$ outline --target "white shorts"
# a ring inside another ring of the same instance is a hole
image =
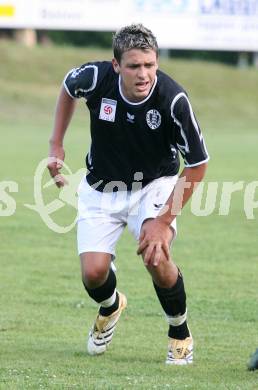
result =
[[[111,253],[113,260],[115,257],[115,248],[118,240],[125,227],[128,226],[129,231],[133,234],[136,240],[138,240],[143,222],[147,219],[156,217],[172,191],[178,178],[177,176],[171,177],[162,177],[151,182],[140,190],[134,191],[101,192],[93,189],[87,182],[85,176],[81,182],[78,189],[78,216],[77,233],[78,253],[91,252],[98,252]],[[174,231],[174,238],[176,235],[176,219],[170,224]]]

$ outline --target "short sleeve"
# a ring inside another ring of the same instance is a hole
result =
[[[199,165],[209,160],[209,156],[206,148],[204,139],[194,114],[189,100],[185,92],[181,92],[175,96],[171,105],[171,115],[175,124],[176,132],[175,141],[176,139],[176,146],[180,153],[184,161],[186,167],[191,167]]]
[[[63,84],[68,94],[73,98],[80,98],[82,97],[87,98],[88,94],[92,92],[95,88],[97,83],[98,75],[98,66],[90,64],[85,64],[80,67],[75,68],[68,72],[69,73],[65,76]]]

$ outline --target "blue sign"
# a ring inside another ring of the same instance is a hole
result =
[[[134,2],[136,7],[139,12],[147,12],[145,11],[161,13],[165,12],[180,13],[185,12],[189,4],[190,0],[135,0]]]
[[[204,14],[217,15],[228,15],[237,16],[235,15],[244,16],[254,16],[258,15],[258,0],[199,0],[200,12]]]

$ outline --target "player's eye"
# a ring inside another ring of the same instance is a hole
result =
[[[137,64],[129,64],[128,67],[132,69],[135,69],[139,67],[139,65]]]

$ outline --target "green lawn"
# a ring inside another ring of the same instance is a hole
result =
[[[0,217],[0,306],[0,389],[152,389],[241,390],[258,389],[258,372],[248,372],[246,366],[249,356],[258,346],[258,232],[257,228],[258,210],[254,209],[254,219],[247,219],[244,209],[244,194],[246,186],[257,179],[258,111],[258,70],[241,70],[216,64],[178,61],[161,61],[162,67],[184,85],[189,94],[204,133],[211,157],[206,182],[218,182],[218,191],[215,209],[209,217],[198,217],[193,214],[189,203],[178,220],[178,238],[174,245],[174,257],[184,274],[188,298],[189,322],[195,341],[194,365],[189,367],[165,367],[167,326],[148,276],[136,251],[136,243],[126,230],[117,248],[118,288],[128,296],[128,307],[121,319],[113,342],[106,355],[95,358],[87,356],[85,346],[86,336],[96,314],[96,306],[86,295],[80,280],[80,269],[76,251],[76,234],[75,229],[66,234],[58,234],[48,228],[37,213],[23,205],[35,203],[33,193],[33,176],[39,162],[47,155],[55,102],[62,77],[70,68],[87,60],[110,58],[111,52],[92,50],[49,47],[30,50],[2,42],[0,46],[1,57],[0,70],[0,116],[1,152],[0,182],[11,181],[18,183],[18,192],[8,193],[16,202],[16,212],[10,217]],[[84,157],[89,144],[89,125],[88,116],[82,103],[66,137],[66,161],[73,173],[84,167]],[[243,190],[233,194],[228,216],[218,215],[223,181],[232,182],[244,181]],[[75,216],[75,210],[68,204],[51,216],[59,223],[69,225]],[[44,191],[46,203],[58,198],[58,190],[51,186]],[[3,200],[0,204],[0,212],[7,206]],[[49,177],[45,174],[42,182],[47,182]],[[258,201],[258,189],[253,196]]]

